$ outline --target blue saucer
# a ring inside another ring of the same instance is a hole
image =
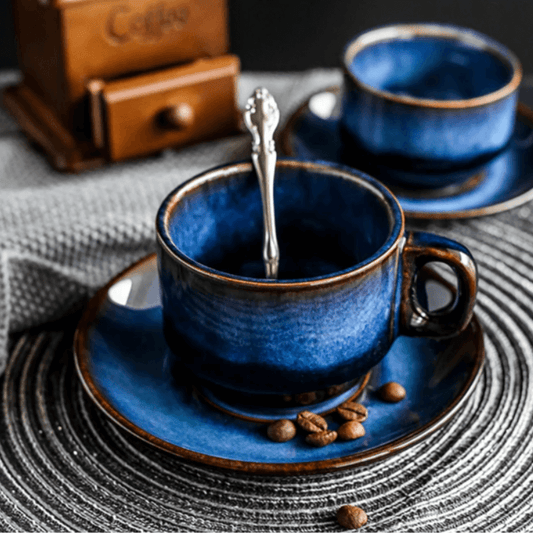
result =
[[[443,188],[409,189],[398,187],[397,182],[403,171],[375,165],[358,156],[353,159],[349,156],[350,150],[344,143],[339,127],[340,88],[332,87],[310,97],[290,118],[281,135],[282,150],[285,155],[299,159],[328,161],[350,165],[366,172],[387,184],[396,195],[408,218],[430,219],[467,218],[492,214],[510,209],[533,199],[533,112],[520,103],[514,133],[507,148],[486,164],[455,172],[462,174],[459,184]],[[438,174],[428,175],[428,180],[438,181]]]
[[[181,371],[167,347],[162,333],[161,312],[155,254],[132,266],[99,291],[89,304],[76,332],[74,348],[78,373],[85,388],[95,403],[115,422],[139,437],[180,457],[209,465],[260,474],[294,474],[327,471],[361,464],[380,459],[422,440],[450,419],[461,407],[473,389],[480,375],[484,357],[482,330],[476,318],[462,335],[447,341],[400,337],[385,358],[371,373],[370,379],[358,401],[367,406],[370,415],[365,423],[366,436],[354,441],[333,443],[323,448],[311,448],[300,434],[287,443],[274,443],[266,437],[266,424],[250,421],[234,416],[206,401],[191,384],[187,374]],[[374,391],[383,383],[396,380],[406,388],[407,398],[396,404],[388,404],[379,400]],[[436,302],[446,303],[451,291],[434,278],[426,284],[430,308]],[[338,420],[332,414],[328,418],[331,429],[338,427]]]

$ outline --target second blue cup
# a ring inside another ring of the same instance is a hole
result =
[[[517,102],[517,91],[522,75],[520,63],[513,53],[492,39],[475,31],[450,25],[428,24],[384,26],[359,35],[348,44],[343,55],[345,82],[341,120],[345,138],[352,141],[355,150],[361,149],[369,155],[375,157],[380,165],[424,172],[442,172],[484,162],[506,146],[513,132]],[[417,178],[415,185],[421,186],[424,181]],[[453,172],[448,179],[454,180]]]

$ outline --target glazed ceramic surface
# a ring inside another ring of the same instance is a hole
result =
[[[193,179],[173,191],[161,206],[157,219],[159,268],[161,279],[164,325],[168,344],[186,367],[202,380],[248,394],[292,394],[313,391],[361,377],[383,358],[400,332],[412,335],[447,335],[459,332],[469,323],[475,298],[476,271],[472,256],[461,244],[428,234],[404,234],[403,215],[395,198],[379,182],[350,169],[283,160],[276,165],[275,200],[280,255],[279,280],[264,280],[262,256],[262,205],[256,176],[247,163],[215,169]],[[411,285],[420,266],[431,259],[446,261],[458,271],[459,297],[456,306],[439,316],[427,316],[411,297]]]
[[[421,174],[377,164],[363,152],[354,151],[352,146],[346,146],[339,124],[340,88],[331,88],[314,95],[291,117],[282,134],[282,149],[285,155],[307,160],[329,161],[351,165],[364,171],[390,186],[398,199],[407,217],[414,218],[461,218],[487,215],[514,207],[533,198],[533,115],[529,109],[520,104],[512,139],[507,148],[487,163],[453,171],[425,172]],[[404,174],[409,174],[407,179],[412,181],[421,180],[432,181],[435,188],[440,183],[458,182],[458,185],[423,191],[397,186],[405,181]],[[447,179],[446,174],[454,174]]]
[[[476,160],[480,162],[492,156],[504,147],[512,135],[517,103],[517,91],[522,75],[520,63],[511,52],[491,39],[474,31],[449,25],[417,24],[382,27],[362,34],[348,44],[344,52],[345,88],[340,122],[347,133],[347,142],[353,140],[355,146],[378,158],[382,164],[408,169],[424,170],[461,167]],[[404,184],[424,186],[424,182],[409,181],[418,175],[403,174]],[[457,175],[450,173],[441,176],[440,186],[450,184]]]
[[[324,448],[313,448],[306,444],[301,434],[287,444],[268,441],[265,424],[250,422],[229,415],[208,403],[191,388],[188,373],[180,366],[166,344],[164,336],[155,256],[150,256],[123,273],[98,293],[90,303],[76,333],[75,352],[77,367],[84,386],[97,405],[115,422],[147,441],[185,458],[211,465],[257,473],[283,474],[316,472],[360,464],[385,457],[424,438],[449,419],[461,407],[473,388],[480,373],[484,356],[482,332],[476,318],[460,336],[442,342],[425,338],[398,337],[387,355],[372,372],[370,380],[360,400],[368,408],[369,416],[365,423],[366,437],[350,442],[336,442]],[[379,401],[373,391],[387,381],[397,381],[407,389],[407,398],[398,404],[389,404]],[[440,307],[450,299],[450,291],[435,280],[427,285],[429,307]],[[330,427],[337,428],[337,420],[329,416]]]

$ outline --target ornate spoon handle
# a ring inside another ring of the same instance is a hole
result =
[[[252,150],[252,159],[257,175],[260,187],[262,200],[264,229],[263,244],[263,258],[267,278],[274,279],[278,278],[279,258],[279,248],[276,235],[274,201],[274,188],[275,168],[277,156],[273,138],[274,132],[279,122],[280,114],[275,101],[266,88],[258,88],[248,100],[243,117],[246,125],[253,137]]]

